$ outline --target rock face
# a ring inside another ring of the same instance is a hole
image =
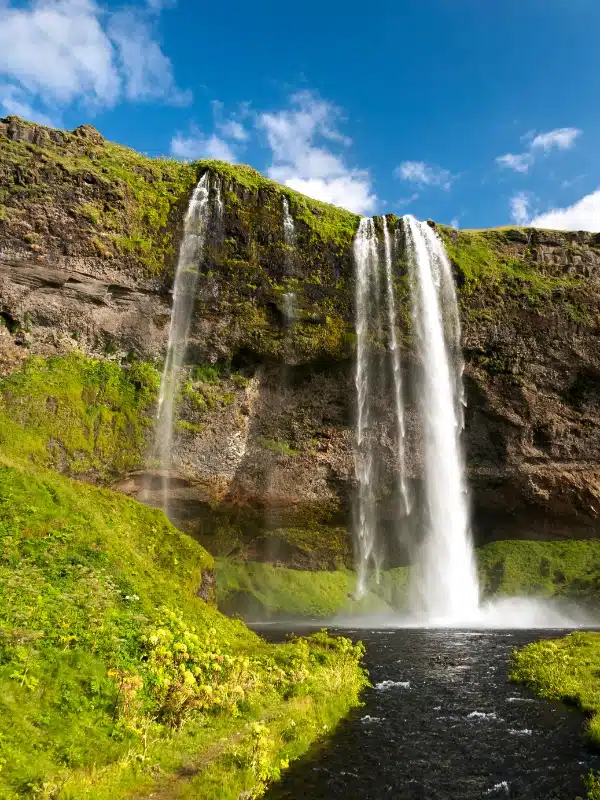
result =
[[[0,121],[0,312],[6,324],[0,337],[0,367],[5,374],[18,367],[26,353],[52,355],[78,348],[101,359],[160,361],[167,342],[172,278],[182,217],[195,179],[208,169],[225,202],[222,228],[211,231],[196,300],[186,374],[179,402],[174,468],[170,477],[176,521],[199,537],[211,551],[313,568],[331,568],[352,561],[350,530],[354,489],[353,432],[354,278],[351,243],[359,221],[355,215],[309,199],[270,182],[251,169],[212,161],[188,165],[149,159],[105,141],[88,125],[66,134],[11,119]],[[460,232],[440,227],[456,274],[462,319],[468,400],[465,443],[472,495],[474,532],[479,543],[501,538],[591,537],[600,531],[600,235],[518,229]],[[394,270],[406,386],[413,386],[420,370],[412,350],[403,234],[399,220],[390,214],[387,226],[398,233]],[[390,564],[405,561],[405,543],[418,534],[418,518],[396,535],[391,423],[381,429],[381,445],[388,456],[380,500],[390,522]],[[116,487],[151,500],[159,477],[141,461],[139,470],[118,476]],[[417,496],[421,487],[420,423],[408,397],[409,475]],[[296,225],[295,247],[284,244],[282,198],[286,197]],[[392,413],[390,387],[379,386],[382,418]],[[295,295],[295,310],[291,316],[285,298]]]

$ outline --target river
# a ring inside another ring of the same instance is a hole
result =
[[[342,798],[346,800],[459,800],[507,798],[572,800],[585,794],[583,779],[590,769],[600,770],[600,756],[585,749],[582,736],[583,715],[564,706],[536,699],[527,689],[509,682],[506,674],[512,649],[543,638],[565,635],[565,631],[476,631],[398,629],[394,630],[347,630],[338,632],[364,642],[367,648],[366,663],[373,687],[364,692],[364,706],[354,710],[330,737],[302,760],[293,764],[281,782],[265,795],[270,800],[309,800]],[[261,625],[258,632],[272,640],[282,640],[283,629]],[[300,627],[293,632],[305,633]]]

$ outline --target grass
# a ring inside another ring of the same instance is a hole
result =
[[[356,699],[365,679],[358,666],[361,650],[347,642],[322,636],[281,646],[268,645],[237,621],[227,619],[197,596],[205,572],[213,569],[212,559],[199,545],[173,528],[161,513],[115,493],[80,484],[49,471],[13,465],[3,458],[0,473],[0,794],[8,800],[19,797],[89,798],[128,797],[133,789],[154,787],[191,758],[204,760],[194,784],[208,781],[204,797],[236,796],[208,788],[217,773],[234,787],[254,790],[277,776],[280,765],[323,733],[320,720],[326,718],[333,724]],[[297,704],[300,740],[293,745],[285,740],[284,729],[294,718]],[[217,760],[209,751],[221,736],[235,737]]]
[[[482,588],[486,594],[551,596],[564,597],[584,601],[597,599],[600,586],[600,540],[591,540],[532,541],[516,540],[495,542],[479,549],[477,554]]]
[[[239,613],[247,618],[291,617],[324,619],[340,613],[359,613],[365,610],[402,610],[407,607],[408,595],[409,569],[405,567],[381,571],[378,580],[371,578],[368,595],[360,605],[353,599],[356,583],[356,573],[346,568],[311,570],[286,568],[265,563],[218,557],[216,561],[218,605],[227,613]],[[495,542],[476,550],[482,596],[517,596],[560,597],[585,603],[597,603],[600,580],[600,541],[592,539],[549,542],[514,540]],[[271,533],[299,549],[306,545],[314,551],[318,546],[319,531],[284,530]],[[335,561],[334,547],[344,555],[338,539],[328,542],[335,530],[323,532],[324,541],[323,562]]]
[[[227,613],[238,613],[249,619],[258,619],[274,617],[323,619],[342,613],[357,614],[372,611],[389,611],[391,606],[406,589],[407,569],[392,570],[382,573],[380,585],[373,581],[366,596],[359,600],[354,599],[356,584],[356,573],[347,569],[313,571],[289,569],[259,562],[245,562],[224,558],[216,558],[218,606]]]
[[[76,482],[48,468],[104,481],[140,463],[160,378],[152,365],[136,362],[124,367],[113,361],[98,361],[76,352],[56,358],[31,357],[21,369],[0,380],[0,796],[5,800],[29,797],[66,800],[144,797],[159,792],[215,798],[238,798],[243,791],[257,797],[288,763],[321,737],[355,704],[367,679],[360,665],[362,647],[324,635],[270,646],[238,621],[227,619],[198,596],[210,596],[213,559],[198,543],[176,530],[161,513],[111,491]],[[213,391],[212,372],[199,375]],[[187,423],[185,430],[200,433],[202,425]]]
[[[586,714],[585,737],[588,744],[595,749],[600,749],[600,634],[592,632],[575,632],[561,639],[535,642],[513,653],[510,678],[529,687],[537,695],[549,700],[562,701],[575,706]],[[600,777],[590,774],[586,780],[589,800],[600,800]]]
[[[70,474],[93,476],[102,481],[139,467],[143,458],[151,425],[150,413],[156,400],[161,376],[152,365],[140,361],[124,367],[113,361],[93,359],[76,351],[68,355],[48,359],[38,356],[31,357],[20,370],[0,379],[0,453],[17,458],[27,457],[34,465],[51,467]]]

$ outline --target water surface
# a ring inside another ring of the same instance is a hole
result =
[[[366,661],[373,687],[364,692],[364,707],[354,710],[326,742],[301,761],[294,763],[279,785],[265,796],[271,800],[343,798],[350,800],[420,799],[425,800],[470,800],[474,798],[513,798],[574,800],[578,795],[585,796],[583,778],[590,769],[600,770],[600,757],[585,749],[582,738],[583,716],[561,705],[535,699],[529,691],[506,680],[511,650],[541,638],[564,635],[566,631],[475,631],[406,629],[339,631],[356,639],[362,639],[367,647]],[[261,626],[260,633],[275,641],[283,638],[282,630]]]

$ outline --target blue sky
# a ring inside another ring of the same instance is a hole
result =
[[[212,156],[247,163],[306,193],[367,214],[394,211],[468,227],[532,223],[550,227],[600,229],[600,0],[383,0],[372,6],[347,0],[306,0],[295,6],[269,0],[206,3],[195,0],[28,0],[0,0],[0,110],[69,129],[88,121],[109,138],[151,154],[171,154],[181,158]]]

